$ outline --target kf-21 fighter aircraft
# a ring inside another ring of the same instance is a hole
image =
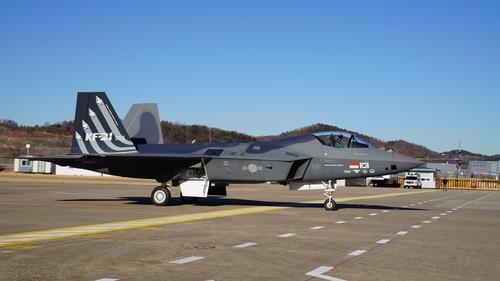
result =
[[[213,195],[225,196],[227,185],[233,183],[256,183],[273,182],[288,186],[290,190],[324,189],[325,200],[324,204],[325,210],[336,210],[336,204],[333,197],[337,179],[348,179],[399,173],[421,165],[422,163],[410,157],[376,148],[355,135],[344,132],[324,132],[263,142],[243,143],[223,143],[163,144],[163,138],[159,122],[158,111],[155,104],[134,104],[122,123],[104,92],[78,92],[71,152],[66,155],[31,157],[30,159],[46,161],[60,165],[91,170],[112,175],[156,180],[160,185],[151,192],[152,204],[160,206],[168,205],[171,198],[171,190],[174,185],[180,187],[182,201],[186,203],[194,203],[198,198]]]

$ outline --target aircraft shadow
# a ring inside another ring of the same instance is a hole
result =
[[[302,208],[324,208],[323,203],[305,203],[297,202],[275,201],[250,200],[246,199],[228,198],[219,198],[209,197],[199,199],[197,203],[193,206],[210,206],[212,207],[228,205],[233,206],[264,206],[279,207]],[[124,204],[149,205],[152,205],[150,197],[118,197],[116,198],[107,198],[103,199],[97,198],[67,199],[59,200],[57,201],[76,202],[124,202]],[[337,209],[356,209],[379,210],[427,210],[420,208],[404,208],[381,205],[363,204],[349,204],[337,203]],[[170,200],[169,206],[175,206],[184,205],[181,199],[175,197]]]

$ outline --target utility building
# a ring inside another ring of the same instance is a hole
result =
[[[471,177],[494,177],[498,179],[499,178],[500,166],[500,161],[470,161],[469,164],[469,173]]]
[[[14,172],[29,173],[34,173],[53,174],[55,171],[55,165],[49,162],[41,161],[33,161],[26,159],[20,159],[16,158],[15,160],[14,158]]]

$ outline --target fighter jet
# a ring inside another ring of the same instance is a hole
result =
[[[324,189],[324,206],[326,210],[336,210],[336,203],[333,197],[336,186],[336,180],[367,177],[398,173],[422,165],[420,161],[407,156],[374,147],[356,135],[344,132],[321,132],[264,142],[242,143],[215,143],[163,144],[160,126],[154,122],[158,120],[157,109],[140,111],[141,106],[132,107],[135,116],[125,118],[128,128],[135,128],[135,133],[131,136],[116,113],[105,92],[78,93],[71,150],[70,154],[30,158],[50,162],[60,165],[86,169],[117,176],[148,179],[154,179],[160,184],[151,192],[151,200],[154,205],[163,206],[169,204],[172,187],[180,187],[182,201],[186,203],[194,203],[198,198],[213,195],[226,196],[226,185],[234,183],[256,183],[273,182],[288,186],[290,190]]]

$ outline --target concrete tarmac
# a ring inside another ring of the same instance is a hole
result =
[[[336,194],[339,207],[338,211],[328,212],[323,209],[321,191],[289,191],[284,187],[276,185],[230,185],[227,197],[202,199],[195,205],[184,205],[177,197],[179,191],[174,189],[173,206],[157,207],[150,204],[149,194],[156,183],[144,181],[121,181],[117,184],[107,181],[72,182],[47,179],[37,183],[33,178],[10,180],[0,176],[0,280],[477,280],[500,280],[500,193],[484,191],[405,190],[390,188],[367,188],[351,187],[339,188]]]

